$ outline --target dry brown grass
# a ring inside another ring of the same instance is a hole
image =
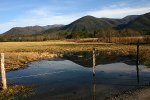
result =
[[[150,43],[150,36],[143,36],[145,37],[139,36],[141,37],[118,37],[120,38],[116,37],[111,38],[111,42],[113,43],[117,43],[128,44],[136,44],[139,39],[140,43],[146,43],[146,44]]]
[[[7,71],[14,70],[20,68],[22,68],[27,64],[32,61],[43,59],[45,59],[57,57],[59,56],[58,53],[62,53],[60,54],[71,52],[80,52],[82,51],[91,52],[93,48],[96,48],[99,53],[104,53],[110,55],[114,54],[119,56],[122,55],[126,56],[127,55],[136,55],[136,45],[125,45],[121,44],[105,43],[98,43],[100,42],[94,43],[78,43],[74,42],[58,41],[48,41],[46,42],[6,42],[0,43],[0,50],[1,54],[4,51],[6,60],[5,59],[6,67]],[[141,45],[140,48],[140,57],[145,63],[146,64],[150,64],[150,45]]]
[[[0,100],[19,100],[22,99],[20,100],[27,98],[29,96],[33,95],[34,94],[31,87],[25,86],[21,86],[15,85],[17,86],[9,86],[7,90],[4,90],[0,91]]]
[[[107,43],[105,42],[109,43],[107,42],[111,43],[126,44],[133,44],[137,43],[138,39],[140,42],[141,43],[146,44],[150,44],[150,36],[140,36],[136,37],[115,37],[107,38],[109,37],[105,38],[89,38],[75,39],[67,40],[70,41],[80,43],[85,43],[89,42],[87,43],[94,42],[95,43],[100,42]]]
[[[5,53],[5,60],[6,58],[5,63],[6,69],[7,71],[14,70],[21,68],[24,68],[26,64],[27,65],[30,61],[31,62],[36,60],[45,59],[55,58],[59,56],[56,54],[51,54],[46,52],[42,53],[34,52],[20,52],[16,53],[16,52],[14,53]]]

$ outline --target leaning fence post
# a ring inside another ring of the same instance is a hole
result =
[[[4,53],[1,53],[1,70],[2,82],[3,88],[4,90],[8,88],[7,87],[6,74],[4,64]]]
[[[95,48],[93,48],[93,75],[95,75],[95,67],[96,63],[95,52]]]

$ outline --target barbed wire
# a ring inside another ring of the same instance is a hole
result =
[[[37,76],[51,75],[51,74],[58,74],[66,71],[53,72],[53,73],[43,73],[43,74],[28,75],[28,76],[18,76],[18,77],[7,78],[8,80],[12,80],[12,79],[30,78],[30,77],[37,77]],[[74,61],[81,61],[84,60],[84,61],[87,61],[93,58],[93,55],[87,58],[85,60],[83,56],[82,57],[79,57],[79,55],[71,55],[71,56],[75,56],[79,58],[79,60],[74,60]],[[13,70],[19,69],[18,67],[13,67],[13,68],[6,68],[6,70],[13,69]],[[126,78],[126,79],[122,79],[122,80],[138,80],[134,78]],[[120,64],[121,62],[132,61],[137,59],[132,59],[132,60],[119,61]],[[119,78],[101,78],[101,79],[119,79]],[[99,57],[100,56],[100,54],[95,54],[95,57]],[[144,81],[148,81],[149,82],[149,80],[146,80],[146,79],[140,79]],[[144,78],[150,78],[150,77],[144,77]],[[114,84],[114,85],[119,85],[119,84]],[[132,86],[136,86],[134,84]],[[75,70],[73,70],[74,72]],[[123,85],[122,83],[121,85]],[[77,70],[76,70],[77,71]],[[110,85],[110,84],[109,84]],[[112,85],[112,84],[111,84]],[[128,85],[129,86],[129,85]],[[131,86],[131,85],[130,85]],[[139,85],[138,86],[139,86]]]

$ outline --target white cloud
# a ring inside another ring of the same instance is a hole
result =
[[[41,9],[34,9],[28,12],[29,15],[34,15],[38,16],[47,17],[48,16],[50,12],[49,13],[48,9],[44,8],[39,8]]]
[[[124,17],[128,15],[138,15],[146,13],[150,11],[150,7],[146,7],[134,8],[130,8],[126,7],[128,8],[111,8],[99,10],[96,10],[87,12],[88,15],[92,15],[93,16],[101,18],[99,17],[117,18],[121,18]]]
[[[81,17],[83,16],[78,14],[72,15],[68,15],[56,14],[49,12],[48,11],[48,10],[41,8],[43,9],[37,9],[36,11],[36,9],[29,11],[24,15],[23,15],[16,19],[14,19],[8,22],[4,23],[0,23],[0,33],[3,33],[14,27],[21,27],[30,26],[39,25],[43,26],[46,25],[61,24],[68,24]]]

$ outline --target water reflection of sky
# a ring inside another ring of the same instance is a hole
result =
[[[112,89],[114,91],[128,89],[136,87],[137,83],[136,66],[134,65],[128,65],[124,63],[118,62],[119,63],[114,63],[102,65],[97,65],[96,68],[96,75],[94,78],[92,75],[92,68],[90,68],[84,67],[72,61],[63,59],[58,59],[56,60],[44,60],[36,62],[34,62],[28,65],[28,68],[10,72],[7,73],[7,76],[9,84],[14,84],[33,85],[37,86],[37,90],[40,94],[44,93],[45,95],[48,91],[49,93],[53,92],[50,96],[61,95],[66,94],[64,95],[69,95],[71,94],[67,94],[71,92],[76,93],[78,90],[78,94],[87,96],[92,95],[91,93],[92,87],[93,81],[92,83],[93,78],[95,79],[96,89],[97,94],[99,94],[99,96],[104,97],[106,96],[105,93],[108,92],[112,93]],[[140,74],[139,72],[140,78],[140,84],[142,84],[146,82],[149,82],[150,73],[150,69],[143,65],[139,65],[140,70]],[[27,77],[19,78],[21,76],[30,76],[32,77]],[[31,76],[33,75],[40,75],[38,76]],[[46,75],[41,75],[44,74]]]

